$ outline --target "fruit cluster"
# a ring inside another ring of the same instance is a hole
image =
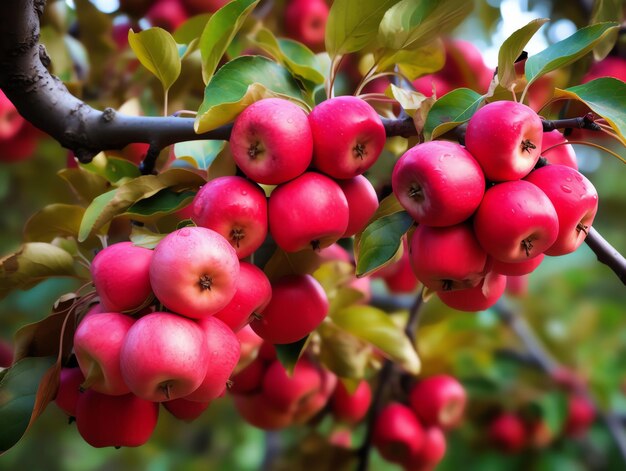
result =
[[[545,255],[562,255],[572,252],[583,242],[596,214],[598,203],[597,192],[589,180],[577,171],[572,156],[547,147],[545,154],[550,160],[554,154],[563,163],[537,166],[544,142],[543,122],[534,111],[521,103],[498,100],[478,110],[469,121],[465,137],[465,147],[449,141],[433,141],[417,145],[406,152],[396,163],[392,177],[392,187],[397,199],[418,224],[410,242],[410,259],[415,275],[429,289],[436,292],[441,300],[449,306],[461,310],[473,311],[486,309],[495,303],[505,289],[507,276],[517,276],[531,273],[541,262]],[[564,141],[563,136],[546,133],[545,142]]]
[[[417,383],[409,392],[409,406],[393,401],[383,408],[376,420],[373,433],[373,443],[384,458],[389,461],[400,465],[406,470],[423,470],[432,469],[445,456],[446,444],[445,431],[456,427],[460,422],[464,414],[467,398],[464,388],[455,378],[447,375],[437,375],[425,379]]]

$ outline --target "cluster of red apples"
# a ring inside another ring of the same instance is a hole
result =
[[[509,276],[521,276],[532,272],[546,255],[556,256],[574,252],[584,240],[597,211],[598,195],[592,183],[578,171],[573,151],[559,132],[544,133],[541,119],[533,110],[523,104],[509,101],[497,101],[482,107],[470,118],[465,136],[465,147],[450,141],[433,141],[417,145],[405,153],[397,162],[392,175],[393,190],[399,201],[418,224],[410,242],[410,260],[415,275],[430,290],[434,291],[445,304],[453,308],[466,311],[484,310],[493,305],[503,293]],[[537,165],[542,154],[550,164]]]
[[[408,406],[398,402],[391,402],[383,408],[376,420],[373,433],[373,443],[386,460],[400,465],[407,471],[423,471],[432,469],[444,458],[446,447],[445,432],[459,425],[465,411],[467,396],[463,386],[453,377],[446,375],[437,375],[424,379],[413,386],[409,393]]]

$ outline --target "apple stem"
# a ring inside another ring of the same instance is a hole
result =
[[[442,290],[445,291],[450,291],[452,290],[453,282],[452,280],[448,279],[444,280],[442,280]]]
[[[260,154],[262,150],[260,148],[260,142],[257,141],[249,146],[248,151],[248,156],[253,160],[255,160],[258,155],[259,154]]]
[[[365,155],[367,155],[366,148],[365,144],[358,143],[353,149],[353,153],[356,158],[360,158],[362,161]]]
[[[213,282],[211,277],[205,274],[201,276],[199,280],[199,284],[202,290],[211,290],[211,287]]]
[[[312,240],[310,244],[312,248],[314,251],[319,252],[321,248],[319,240]]]
[[[529,139],[525,139],[527,140],[522,141],[521,146],[523,151],[530,153],[531,148],[532,149],[536,149],[537,148],[535,144],[530,141]]]
[[[245,237],[244,230],[240,228],[235,228],[231,230],[230,235],[230,239],[233,240],[237,248],[241,247],[240,246],[240,240],[241,240]]]
[[[586,234],[588,234],[588,227],[590,226],[584,225],[583,225],[581,221],[576,227],[576,228],[578,232],[582,231]]]
[[[410,188],[408,194],[408,196],[412,199],[419,201],[423,200],[423,188],[418,184],[412,184]]]
[[[171,396],[170,390],[171,388],[171,384],[168,382],[161,384],[161,388],[167,400],[170,400]]]
[[[527,257],[530,257],[531,249],[532,251],[533,246],[532,242],[530,238],[529,238],[522,240],[521,244],[523,248],[525,251]]]

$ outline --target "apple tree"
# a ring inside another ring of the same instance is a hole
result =
[[[0,5],[0,186],[4,203],[0,267],[0,465],[68,469],[70,457],[80,453],[88,467],[183,467],[187,469],[451,469],[468,468],[611,469],[626,464],[626,382],[624,216],[626,202],[620,177],[626,154],[626,60],[623,1],[542,4],[545,12],[522,12],[517,2],[406,0],[137,0],[103,1],[5,0]],[[492,65],[469,40],[493,46]],[[503,34],[516,4],[523,22]]]

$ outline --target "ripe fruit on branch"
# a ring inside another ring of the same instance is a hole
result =
[[[522,450],[527,445],[527,433],[523,421],[516,415],[512,413],[503,413],[491,422],[489,426],[489,439],[498,449],[508,453],[516,453]]]
[[[574,169],[578,170],[576,155],[571,144],[564,144],[568,141],[559,130],[554,130],[549,132],[544,132],[542,141],[541,156],[547,159],[550,164],[556,164],[565,165]]]
[[[489,308],[496,303],[503,293],[506,287],[507,277],[490,271],[478,285],[472,288],[452,291],[437,291],[437,295],[443,303],[450,307],[458,310],[470,312],[481,311]]]
[[[427,378],[417,383],[410,391],[409,400],[411,407],[423,424],[427,426],[439,427],[445,429],[451,429],[459,424],[463,416],[467,400],[467,395],[461,383],[451,376],[442,374]]]
[[[511,276],[519,276],[528,274],[532,272],[540,265],[544,258],[544,254],[541,254],[536,257],[534,257],[529,260],[513,263],[503,262],[496,260],[492,260],[491,271],[504,275]]]
[[[414,232],[410,244],[410,257],[413,270],[417,278],[427,287],[432,290],[441,291],[470,288],[477,285],[484,276],[487,259],[487,255],[478,243],[470,226],[466,222],[452,226],[442,227],[434,227],[419,225]]]
[[[118,395],[128,394],[130,390],[124,381],[120,367],[120,353],[127,334],[135,322],[135,318],[117,313],[99,313],[85,317],[77,327],[74,337],[74,351],[81,370],[85,378],[82,388],[90,388],[103,394]]]
[[[272,289],[269,280],[262,270],[252,264],[245,262],[240,262],[240,270],[236,282],[236,291],[234,296],[230,302],[221,310],[217,312],[214,316],[224,322],[232,330],[236,332],[240,330],[243,326],[249,323],[251,315],[262,313],[272,297]]]
[[[432,141],[411,147],[396,163],[392,176],[392,187],[397,199],[417,223],[432,226],[451,226],[462,222],[472,215],[480,203],[484,194],[485,180],[481,167],[470,153],[458,144],[446,141]]]
[[[323,172],[337,179],[347,179],[362,174],[376,162],[385,144],[386,137],[384,127],[380,118],[374,109],[366,102],[353,96],[341,96],[324,101],[316,106],[309,115],[309,120],[313,137],[313,166]]]
[[[263,359],[257,357],[248,365],[234,376],[232,381],[232,385],[228,392],[234,394],[249,394],[260,391],[267,364]]]
[[[270,232],[278,246],[287,252],[294,252],[307,248],[317,249],[327,247],[341,238],[346,231],[349,218],[349,212],[347,200],[339,185],[329,177],[315,172],[308,172],[296,178],[279,186],[272,193],[269,200],[269,224]]]
[[[305,113],[302,108],[287,100],[275,98],[268,98],[256,102],[246,108],[235,120],[230,139],[230,145],[234,160],[240,169],[250,178],[256,182],[271,185],[279,184],[291,180],[304,172],[311,162],[313,145],[311,130]]]
[[[291,343],[301,339],[314,330],[322,321],[328,312],[329,304],[326,294],[320,284],[311,275],[291,275],[281,278],[272,285],[272,298],[260,317],[254,319],[251,323],[253,330],[267,342],[274,344],[282,344]]]
[[[583,242],[592,224],[598,208],[598,194],[592,183],[583,175],[571,167],[558,165],[548,165],[532,172],[525,179],[540,188],[548,197],[556,210],[558,218],[558,235],[554,243],[545,250],[545,254],[553,256],[562,255],[575,251]]]
[[[190,422],[198,418],[209,406],[211,402],[200,402],[187,400],[186,398],[179,398],[173,400],[164,402],[162,403],[165,409],[178,419],[185,421]]]
[[[368,179],[361,175],[355,177],[347,180],[339,180],[338,183],[342,190],[346,198],[349,211],[348,227],[342,237],[349,237],[364,229],[367,223],[378,208],[379,205],[376,191]]]
[[[323,47],[325,38],[325,30],[327,19],[329,12],[329,8],[324,0],[290,0],[285,9],[285,28],[288,35],[312,49],[317,50]]]
[[[220,234],[209,229],[198,227],[185,227],[169,234],[156,245],[150,267],[150,281],[156,297],[169,309],[187,317],[200,318],[212,315],[226,306],[233,299],[236,289],[236,280],[239,273],[239,263],[235,250]]]
[[[532,170],[540,156],[543,134],[543,127],[540,117],[529,107],[520,103],[509,101],[497,101],[480,108],[469,120],[465,137],[465,144],[467,149],[480,164],[485,174],[486,179],[495,182],[516,180],[524,177]]]
[[[83,439],[92,446],[97,448],[110,446],[119,447],[125,446],[130,447],[140,446],[148,441],[157,423],[159,409],[158,404],[140,398],[132,394],[113,396],[99,393],[92,390],[88,390],[79,395],[76,414],[76,421],[78,430]]]
[[[443,431],[437,427],[428,427],[424,429],[424,438],[423,445],[419,451],[404,468],[408,471],[424,471],[431,470],[444,458],[446,450],[446,439]]]
[[[418,419],[410,408],[402,404],[393,402],[383,408],[376,420],[374,426],[372,442],[382,456],[388,461],[406,466],[410,463],[413,459],[420,451],[424,443],[424,430]]]
[[[208,317],[197,322],[205,334],[207,354],[206,374],[200,386],[184,398],[190,401],[209,402],[223,394],[227,386],[227,382],[240,358],[240,344],[238,339],[231,329],[222,321],[214,317]]]
[[[558,214],[550,200],[542,190],[535,185],[523,180],[500,183],[488,189],[474,217],[474,229],[477,239],[484,250],[495,259],[505,262],[517,262],[527,260],[537,256],[553,245],[559,232]]]
[[[71,417],[76,417],[77,406],[80,393],[80,385],[84,382],[84,377],[80,369],[81,368],[61,368],[60,381],[56,396],[54,400],[58,407]]]
[[[291,425],[293,419],[291,411],[281,411],[274,408],[269,405],[266,398],[261,393],[249,395],[233,395],[233,402],[237,411],[245,421],[254,426],[266,430],[276,430],[284,428]]]
[[[361,380],[353,394],[348,391],[342,382],[338,382],[332,397],[332,407],[333,415],[338,419],[350,423],[359,423],[365,416],[370,407],[372,396],[371,389],[367,381]]]
[[[240,259],[248,256],[260,247],[267,234],[268,219],[267,212],[267,201],[264,192],[259,186],[241,177],[235,176],[223,176],[210,181],[199,190],[193,202],[193,220],[199,226],[214,230],[230,242]]]
[[[149,20],[152,26],[160,27],[168,31],[172,32],[178,28],[187,18],[187,14],[180,0],[157,0],[150,8],[146,14],[146,18]]]
[[[268,403],[274,408],[281,411],[289,411],[294,414],[307,397],[312,395],[320,389],[322,385],[322,376],[319,367],[314,364],[306,358],[301,358],[296,364],[293,374],[289,375],[281,363],[277,359],[266,369],[263,380],[262,389],[262,393]]]
[[[150,263],[152,259],[153,251],[148,249],[136,246],[129,242],[121,242],[109,246],[99,252],[93,260],[91,266],[91,273],[94,284],[104,311],[113,312],[123,312],[135,310],[143,305],[152,294],[149,271]]]
[[[129,331],[123,344],[120,359],[121,369],[124,380],[134,394],[144,399],[155,402],[161,402],[189,395],[199,387],[206,376],[208,364],[208,356],[206,334],[195,321],[173,314],[162,312],[155,312],[138,319]]]

